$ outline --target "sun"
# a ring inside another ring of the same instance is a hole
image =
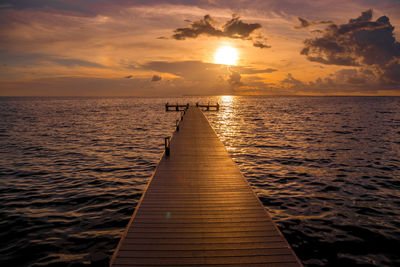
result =
[[[214,55],[214,63],[218,64],[231,65],[237,65],[238,55],[238,50],[230,46],[222,46],[218,48]]]

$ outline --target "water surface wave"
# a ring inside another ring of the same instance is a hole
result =
[[[400,265],[398,250],[400,240],[400,98],[370,97],[205,97],[195,98],[0,98],[0,246],[0,266],[78,266],[90,264],[92,257],[111,256],[163,151],[163,138],[173,132],[177,113],[163,111],[165,102],[221,102],[221,111],[205,114],[237,164],[300,258],[306,266],[330,266],[353,265],[389,266]]]

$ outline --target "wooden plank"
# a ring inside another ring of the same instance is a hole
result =
[[[212,237],[206,238],[182,238],[178,236],[175,238],[134,238],[130,238],[127,235],[123,241],[127,244],[213,244],[236,243],[238,244],[243,243],[254,242],[258,243],[263,242],[269,243],[267,242],[274,242],[283,240],[281,236],[275,235],[275,236],[239,237],[216,237],[210,238]]]
[[[258,237],[274,237],[279,236],[275,229],[272,229],[260,231],[243,231],[221,232],[216,232],[212,231],[208,232],[165,232],[157,231],[155,228],[154,231],[142,232],[137,231],[129,232],[126,237],[131,239],[138,238],[165,238],[167,239],[172,238],[191,239],[222,238],[237,238]]]
[[[195,244],[175,244],[172,248],[170,244],[130,244],[126,243],[121,246],[120,251],[125,251],[123,250],[132,251],[156,251],[165,250],[169,251],[180,250],[202,251],[211,250],[228,250],[251,249],[271,249],[271,250],[283,248],[283,249],[287,249],[287,244],[283,241],[276,241],[267,243],[263,242],[249,242],[235,243],[231,243]]]
[[[146,189],[111,260],[111,266],[215,266],[301,266],[300,262],[240,172],[202,113],[198,108],[192,107],[187,110],[178,131],[174,133],[170,143],[170,157],[163,156]]]
[[[284,262],[286,263],[266,263],[256,264],[252,263],[246,264],[245,265],[241,263],[233,264],[217,264],[219,265],[212,264],[208,264],[184,265],[171,265],[167,264],[157,265],[158,266],[170,267],[183,266],[194,266],[198,267],[203,266],[208,266],[229,267],[278,267],[294,267],[299,266],[298,263],[290,263]],[[122,264],[116,264],[112,266],[119,267],[145,267],[152,266],[154,265],[136,264],[125,264],[121,265]]]
[[[244,228],[236,227],[218,227],[216,226],[212,228],[196,227],[174,227],[176,228],[168,227],[147,227],[149,226],[143,227],[137,227],[135,224],[135,227],[130,228],[128,233],[135,232],[139,232],[143,233],[148,232],[157,232],[180,233],[227,233],[225,232],[232,233],[252,232],[263,231],[275,231],[275,227],[272,225],[269,226],[263,225],[256,227],[248,227]]]
[[[255,263],[247,264],[238,263],[236,264],[217,264],[219,265],[211,264],[206,264],[186,265],[170,265],[166,264],[158,265],[159,266],[169,267],[184,266],[197,266],[195,267],[204,266],[208,266],[229,267],[242,267],[246,266],[253,267],[297,267],[300,265],[296,262],[290,263],[284,262],[280,262],[282,263],[269,263],[253,264]],[[112,266],[117,267],[145,267],[152,266],[154,265],[130,264],[115,264]]]
[[[150,257],[146,258],[134,257],[127,258],[123,257],[119,257],[115,260],[115,264],[145,264],[154,266],[166,264],[179,266],[180,265],[188,265],[215,264],[215,265],[222,264],[235,264],[239,263],[243,264],[256,263],[291,263],[296,262],[291,254],[289,255],[273,255],[251,256],[239,256],[213,257],[175,257],[177,258],[169,257]]]
[[[120,256],[128,258],[133,257],[143,258],[150,257],[213,257],[228,257],[233,255],[238,256],[251,256],[274,255],[289,255],[286,248],[258,248],[254,249],[241,249],[213,250],[173,250],[175,251],[167,250],[157,250],[137,251],[121,250]]]

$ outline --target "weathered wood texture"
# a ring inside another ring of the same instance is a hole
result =
[[[162,158],[143,196],[111,261],[111,266],[190,266],[197,265],[240,266],[301,266],[301,264],[242,175],[200,110],[195,107],[190,107],[180,125],[180,130],[174,133],[170,146],[171,152],[169,158]]]

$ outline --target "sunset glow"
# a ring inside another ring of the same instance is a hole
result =
[[[238,52],[235,48],[228,46],[221,46],[223,47],[219,47],[214,56],[214,63],[218,64],[231,65],[237,65],[238,57],[239,59]]]
[[[235,95],[400,95],[400,30],[400,2],[389,0],[365,1],[326,0],[316,4],[310,0],[295,4],[280,0],[252,1],[178,1],[121,1],[51,1],[5,0],[0,10],[0,96],[83,96],[120,96]]]

